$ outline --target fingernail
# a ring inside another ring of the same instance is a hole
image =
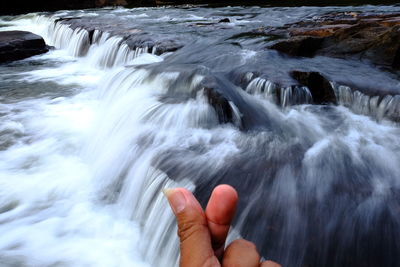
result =
[[[178,190],[174,189],[163,189],[163,192],[167,198],[172,209],[175,215],[181,212],[185,208],[186,204],[186,200],[183,194],[183,193]]]

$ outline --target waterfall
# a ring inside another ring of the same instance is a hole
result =
[[[296,86],[282,87],[266,79],[261,78],[257,77],[250,82],[246,87],[245,91],[251,94],[260,96],[271,101],[276,104],[279,104],[283,107],[299,104],[306,104],[312,102],[312,96],[308,88],[304,86]]]
[[[72,29],[70,24],[58,20],[57,17],[48,17],[44,15],[40,15],[33,18],[33,22],[38,25],[46,25],[47,30],[39,33],[45,38],[47,44],[56,48],[67,50],[70,55],[76,57],[86,57],[90,65],[101,68],[110,68],[127,64],[135,58],[142,54],[151,52],[148,47],[136,47],[132,49],[125,43],[123,37],[114,36],[108,32],[103,32],[96,29],[90,33],[84,28],[79,28]]]
[[[400,117],[400,95],[373,96],[368,96],[357,90],[354,90],[347,86],[333,84],[333,88],[335,89],[335,94],[338,100],[339,104],[351,108],[355,112],[359,114],[369,115],[379,120],[385,119],[390,119],[395,121],[399,121]]]
[[[82,28],[71,29],[69,24],[57,20],[57,17],[48,17],[44,15],[40,15],[33,18],[33,22],[38,25],[46,25],[47,29],[46,33],[41,33],[45,38],[48,44],[57,48],[67,50],[70,55],[77,57],[81,57],[86,56],[87,64],[102,68],[111,68],[124,65],[140,55],[146,53],[150,53],[154,54],[157,49],[155,45],[151,50],[147,47],[137,47],[133,49],[127,45],[122,37],[114,36],[107,32],[103,32],[95,29],[90,37],[89,32]],[[383,98],[379,96],[368,96],[347,86],[339,85],[335,83],[331,83],[333,89],[339,104],[350,108],[355,112],[361,114],[369,115],[379,120],[385,118],[398,121],[400,117],[399,112],[400,108],[399,95],[388,95]],[[248,73],[247,79],[249,82],[244,90],[250,94],[257,95],[283,107],[300,104],[312,103],[312,95],[309,89],[305,86],[295,86],[283,87],[268,80],[260,77],[253,78],[253,73]]]
[[[100,200],[115,204],[118,209],[127,212],[126,216],[139,222],[146,239],[141,246],[146,260],[153,266],[177,266],[179,247],[176,232],[176,225],[175,220],[162,193],[162,189],[180,186],[195,191],[195,185],[188,179],[177,181],[171,180],[166,173],[157,168],[157,157],[175,147],[178,140],[183,140],[182,146],[190,146],[205,137],[206,129],[217,126],[219,121],[214,111],[209,105],[202,91],[191,101],[179,103],[163,103],[161,95],[167,93],[169,84],[177,79],[176,73],[161,73],[154,79],[150,78],[146,70],[128,68],[111,75],[100,91],[101,98],[107,108],[97,128],[103,131],[96,130],[96,138],[84,153],[94,165]],[[201,77],[195,76],[188,90],[192,90],[197,87]],[[110,162],[114,162],[118,165],[110,171]],[[104,140],[108,140],[107,147],[103,147]],[[230,238],[238,237],[238,234],[232,234]],[[128,103],[137,103],[132,106]],[[92,159],[90,155],[96,155]],[[127,144],[131,144],[128,149]]]
[[[224,182],[236,187],[240,199],[235,219],[228,237],[229,241],[243,237],[255,243],[263,257],[291,267],[340,266],[398,266],[400,244],[399,189],[400,157],[399,126],[390,120],[378,121],[374,118],[393,118],[399,114],[399,96],[371,97],[345,86],[332,85],[339,105],[313,105],[310,90],[303,86],[281,86],[264,77],[246,74],[246,86],[240,89],[224,71],[217,71],[202,61],[190,60],[190,54],[155,55],[155,47],[129,47],[125,38],[106,31],[75,28],[54,16],[34,15],[32,22],[39,26],[47,43],[58,49],[21,63],[22,78],[12,73],[5,76],[24,90],[10,93],[10,102],[0,102],[0,115],[5,124],[0,124],[0,130],[8,139],[1,143],[0,158],[0,264],[24,266],[178,266],[179,250],[175,219],[162,192],[164,188],[187,187],[205,207],[213,187]],[[68,82],[54,76],[77,76],[81,68],[89,68],[88,76]],[[32,96],[27,93],[23,83],[47,90]],[[45,64],[46,68],[36,70],[31,62]],[[217,67],[233,62],[218,58]],[[206,46],[202,51],[213,53],[211,58],[220,56]]]
[[[397,128],[378,124],[364,117],[349,113],[345,108],[320,109],[323,115],[315,115],[319,107],[303,106],[292,109],[287,113],[275,109],[270,100],[242,94],[243,100],[233,99],[237,114],[245,114],[239,101],[247,101],[246,106],[256,105],[265,117],[272,116],[278,120],[279,127],[271,127],[266,130],[247,134],[238,130],[234,123],[220,126],[215,106],[210,105],[201,86],[202,78],[192,78],[185,92],[180,91],[175,83],[179,78],[179,73],[163,72],[153,75],[146,68],[130,67],[111,75],[101,91],[102,98],[107,109],[97,129],[105,129],[97,134],[99,141],[92,146],[97,150],[89,153],[96,156],[97,175],[101,185],[101,199],[117,203],[122,210],[129,211],[129,216],[140,222],[149,240],[144,251],[147,260],[155,266],[175,265],[177,258],[176,228],[172,214],[168,211],[169,216],[163,215],[168,208],[160,193],[160,188],[179,185],[191,188],[204,204],[212,186],[223,182],[233,184],[238,190],[243,204],[239,208],[239,215],[234,224],[235,233],[243,233],[261,248],[266,258],[273,258],[288,266],[301,266],[304,259],[318,246],[327,251],[316,259],[327,264],[332,261],[337,266],[358,262],[366,254],[355,252],[356,247],[365,242],[354,233],[354,224],[363,229],[367,241],[377,235],[371,226],[378,223],[380,229],[382,216],[388,216],[390,240],[396,243],[397,227],[400,222],[392,209],[396,206],[396,198],[388,188],[400,186],[396,178],[399,144],[391,148],[391,141],[398,132]],[[389,260],[380,258],[386,247],[386,240],[375,240],[370,261],[382,260],[390,266]],[[336,252],[332,252],[337,242],[349,247],[349,252],[343,251],[338,252],[342,257],[335,263]],[[393,204],[384,215],[378,211],[384,209],[382,198]],[[389,154],[394,157],[390,162],[383,162],[380,158],[380,153]],[[165,100],[174,97],[176,92],[188,94],[172,101]],[[108,140],[111,150],[102,147],[103,140]],[[111,172],[106,169],[118,162],[119,167]],[[316,235],[315,243],[307,243],[310,235]],[[156,251],[160,258],[154,258],[148,248]],[[328,212],[335,212],[337,220],[333,221]],[[362,216],[371,216],[371,220],[361,221]],[[335,237],[337,230],[347,234]],[[309,211],[303,205],[312,205]],[[340,221],[346,215],[349,221]],[[259,221],[260,212],[265,219]],[[324,119],[324,115],[330,117],[331,121]],[[347,118],[341,122],[335,118]],[[252,198],[244,193],[250,191]],[[157,215],[164,219],[158,222]],[[274,205],[260,205],[266,202]],[[284,134],[277,129],[285,129]],[[376,155],[375,149],[382,151]],[[391,253],[389,259],[396,257]],[[385,135],[378,135],[383,130]]]
[[[341,85],[331,82],[338,104],[349,108],[356,113],[370,116],[377,119],[377,120],[388,119],[395,121],[399,121],[400,117],[400,95],[387,95],[383,96],[375,95],[370,96],[363,93],[358,90],[353,89],[348,86]],[[305,86],[297,86],[283,87],[270,81],[270,80],[259,77],[252,79],[253,75],[250,72],[246,79],[250,81],[244,90],[249,94],[259,96],[283,107],[299,104],[305,104],[312,103],[312,95],[309,89]]]
[[[246,88],[246,92],[253,94],[261,95],[275,103],[279,103],[276,97],[277,93],[276,94],[277,86],[275,84],[268,80],[257,77],[250,82]]]
[[[52,45],[59,49],[66,49],[70,55],[77,57],[86,55],[88,49],[90,44],[89,34],[86,30],[77,28],[73,30],[67,25],[60,23],[53,23],[49,28],[48,34],[51,38],[50,45]]]

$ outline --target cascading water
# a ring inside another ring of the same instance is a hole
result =
[[[37,15],[24,16],[10,21],[2,20],[5,29],[23,29],[27,27],[45,37],[47,43],[58,48],[47,54],[0,67],[3,79],[0,104],[0,265],[9,266],[176,266],[179,255],[175,221],[161,192],[163,188],[182,186],[192,190],[204,205],[214,186],[221,183],[231,184],[238,190],[240,198],[238,212],[228,239],[244,237],[256,243],[264,258],[276,260],[284,266],[397,266],[400,261],[398,253],[400,233],[399,198],[400,148],[398,124],[383,119],[397,113],[398,96],[388,96],[379,101],[340,85],[334,86],[339,106],[312,105],[312,96],[307,87],[280,87],[271,80],[245,74],[246,84],[242,90],[229,76],[238,68],[256,65],[268,55],[270,61],[277,60],[276,55],[239,48],[217,42],[214,51],[206,41],[190,44],[175,52],[157,56],[147,47],[129,47],[122,36],[98,30],[92,32],[61,23],[57,18],[70,15],[83,16],[112,15],[140,21],[150,28],[160,21],[171,20],[171,28],[179,22],[165,17],[160,9],[81,11],[59,13],[52,17]],[[273,25],[295,21],[322,11],[312,8],[264,9],[266,19],[258,9],[227,8],[224,12],[250,14]],[[179,34],[192,34],[191,23],[216,14],[214,9],[194,8],[195,17],[188,10],[172,9],[162,11],[180,18],[188,30]],[[232,24],[232,30],[252,23],[251,17],[239,17]],[[221,29],[221,35],[231,35],[230,29]],[[290,11],[294,18],[280,19]],[[209,31],[200,29],[200,35],[209,36]],[[375,7],[362,7],[373,12]],[[338,8],[327,8],[327,13]]]

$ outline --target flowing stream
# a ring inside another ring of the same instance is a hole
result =
[[[266,36],[239,35],[257,27],[280,26],[331,12],[355,10],[374,13],[400,11],[398,6],[364,6],[360,7],[306,7],[278,8],[238,7],[216,8],[195,7],[124,9],[105,9],[22,15],[17,17],[0,17],[0,30],[28,30],[43,36],[47,44],[56,47],[45,54],[0,66],[0,266],[177,266],[179,253],[175,222],[161,189],[181,186],[191,189],[204,205],[216,184],[229,183],[239,191],[240,203],[228,240],[243,237],[256,243],[263,257],[277,261],[286,267],[307,266],[400,266],[400,129],[397,123],[386,119],[383,114],[398,112],[400,83],[394,76],[362,63],[321,57],[313,59],[290,59],[270,50],[262,49],[269,40]],[[283,88],[277,98],[274,80],[287,81],[284,70],[307,65],[310,70],[322,70],[329,75],[389,90],[394,93],[374,108],[372,100],[358,92],[353,95],[344,87],[336,87],[340,105],[314,105],[308,88]],[[115,31],[121,25],[132,26],[131,32],[145,30],[162,41],[167,38],[184,41],[184,47],[176,51],[161,52],[163,43],[131,49]],[[73,27],[56,19],[80,16],[102,28],[91,33],[83,27]],[[251,81],[243,89],[235,82],[239,70],[249,71],[243,78]],[[254,68],[264,68],[270,79],[251,76]],[[217,23],[225,17],[229,17],[229,23]]]

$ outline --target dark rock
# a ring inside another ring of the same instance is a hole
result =
[[[146,47],[150,49],[154,48],[155,42],[149,35],[145,34],[133,34],[131,35],[127,35],[124,39],[124,41],[128,46],[131,50],[135,50],[137,48],[142,48]]]
[[[160,55],[169,52],[173,52],[183,47],[183,44],[176,40],[170,39],[166,39],[166,38],[158,40],[148,34],[132,34],[127,36],[123,41],[128,45],[130,49],[134,50],[137,48],[148,48],[151,52],[153,49],[155,55]],[[125,33],[120,33],[123,34]]]
[[[42,37],[29,32],[23,31],[5,31],[0,33],[0,63],[5,62],[18,60],[30,57],[38,54],[47,53],[48,49]]]
[[[274,49],[292,56],[313,57],[318,49],[320,49],[323,39],[318,37],[304,36],[297,36],[299,37],[294,37],[290,39],[278,42],[269,48]]]
[[[95,6],[97,7],[110,6],[114,6],[116,5],[121,6],[121,5],[123,6],[128,4],[126,0],[96,0],[95,2]]]
[[[393,63],[392,67],[395,69],[400,69],[400,47],[399,47],[396,52]]]
[[[183,47],[183,44],[175,40],[169,39],[163,39],[165,40],[160,40],[156,41],[155,46],[155,53],[156,55],[160,55],[167,52],[173,52]]]
[[[313,102],[316,104],[323,104],[332,103],[336,104],[336,99],[334,91],[329,81],[318,72],[310,72],[292,71],[292,77],[298,81],[302,85],[308,87],[311,93],[313,98]]]
[[[335,34],[325,40],[323,47],[318,53],[318,54],[341,58],[352,57],[370,61],[375,64],[387,67],[393,66],[396,53],[400,46],[400,25],[392,27],[386,27],[376,23],[371,24],[359,24],[350,28],[338,30]]]
[[[228,100],[224,97],[218,92],[212,88],[206,88],[208,87],[204,88],[204,93],[210,104],[215,110],[218,116],[219,122],[222,123],[229,123],[233,122],[233,114],[231,106],[229,104]]]
[[[89,41],[90,45],[94,43],[93,37],[94,35],[94,31],[96,30],[91,29],[93,30],[89,30],[88,32],[89,36]]]
[[[223,18],[225,19],[221,19],[218,23],[230,23],[230,19],[228,18]]]

